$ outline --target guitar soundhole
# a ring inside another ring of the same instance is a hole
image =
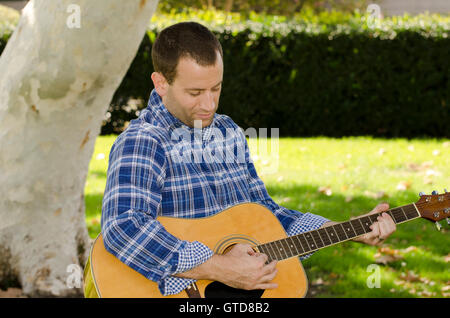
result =
[[[215,281],[206,286],[205,291],[205,298],[260,298],[264,292],[264,290],[245,290],[233,288],[222,283]]]

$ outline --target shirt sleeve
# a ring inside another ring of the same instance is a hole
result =
[[[248,170],[248,180],[250,195],[253,202],[257,202],[265,206],[273,212],[275,216],[279,219],[285,230],[288,236],[290,236],[314,230],[320,228],[322,225],[330,220],[319,215],[309,213],[303,213],[296,210],[286,208],[276,203],[269,195],[263,182],[258,175],[251,157],[247,141],[243,134],[245,141],[245,160]],[[299,258],[301,259],[305,259],[311,256],[314,253],[310,253]]]
[[[183,284],[169,284],[171,275],[186,271],[201,264],[211,257],[213,252],[201,242],[191,242],[179,239],[166,231],[160,222],[156,220],[160,206],[165,176],[165,153],[160,144],[153,138],[141,132],[135,134],[124,135],[117,139],[111,150],[105,191],[102,206],[102,233],[106,249],[121,261],[149,279],[158,283],[161,293],[165,295],[177,293],[194,281],[178,278],[174,279]]]

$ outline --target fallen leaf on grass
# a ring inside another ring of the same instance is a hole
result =
[[[418,250],[417,249],[417,247],[415,246],[409,246],[409,247],[401,251],[404,253],[408,253],[414,251]]]
[[[406,167],[407,167],[408,170],[416,171],[420,171],[421,170],[421,166],[415,163],[407,163]]]
[[[449,254],[445,256],[444,260],[446,263],[450,262],[450,254]]]
[[[411,186],[411,182],[409,181],[401,181],[397,186],[397,190],[402,191],[404,191],[410,188]]]
[[[279,202],[281,203],[285,203],[291,201],[291,198],[290,197],[286,197],[284,198]]]
[[[424,171],[432,166],[434,162],[432,161],[427,161],[420,164],[414,163],[408,163],[406,164],[406,168],[409,170],[418,172],[419,171]]]
[[[400,277],[404,280],[410,282],[417,282],[421,281],[420,277],[412,271],[408,271],[407,273],[401,273]]]
[[[400,251],[395,249],[391,249],[390,247],[382,247],[378,249],[379,252],[383,254],[392,255],[399,255],[400,253]]]
[[[310,283],[315,286],[322,285],[324,284],[324,282],[322,278],[319,278],[315,280]]]
[[[331,186],[321,186],[320,188],[319,186],[318,192],[322,193],[328,196],[331,196],[332,195],[332,191],[330,187]]]
[[[432,176],[440,176],[441,174],[440,172],[432,169],[427,169],[425,173],[425,175],[429,177]]]
[[[431,292],[427,290],[423,290],[425,291],[421,291],[417,293],[419,296],[424,297],[431,297],[436,295],[436,293],[435,292]]]
[[[379,248],[377,253],[374,255],[375,261],[375,263],[387,265],[389,263],[394,262],[403,258],[402,254],[401,256],[399,250],[392,249],[388,247],[382,247],[380,248]]]
[[[381,255],[375,258],[375,263],[380,264],[382,264],[386,265],[389,263],[394,262],[400,259],[402,259],[402,256],[388,255]]]
[[[369,191],[365,190],[367,191],[364,191],[364,195],[371,198],[375,199],[379,199],[384,198],[389,196],[383,191],[377,191],[376,193]]]

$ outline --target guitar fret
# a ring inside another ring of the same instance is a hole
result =
[[[350,237],[346,234],[348,233],[346,232],[343,224],[341,223],[338,224],[341,226],[340,228],[344,234],[345,237],[344,240],[348,239]]]
[[[365,234],[365,232],[362,226],[360,221],[357,219],[353,219],[355,220],[351,220],[350,222],[357,236],[364,234]]]
[[[277,250],[278,253],[279,251],[280,259],[278,260],[281,260],[287,257],[286,253],[283,248],[283,246],[282,246],[280,241],[275,241],[275,246]],[[285,254],[285,256],[283,256],[283,251]]]
[[[317,247],[320,248],[324,247],[324,244],[321,238],[320,237],[320,236],[316,230],[310,232],[311,234],[311,235],[316,243]]]
[[[408,216],[408,219],[412,219],[418,217],[419,215],[414,204],[410,204],[406,206],[404,206],[404,208]]]
[[[404,210],[403,211],[403,207],[400,207],[400,209],[405,217],[405,220],[408,220],[408,218]]]
[[[346,230],[346,235],[347,233],[348,238],[351,238],[356,236],[356,233],[351,225],[352,224],[348,221],[343,223],[342,223]]]
[[[313,250],[317,249],[317,244],[314,239],[309,232],[307,232],[304,234],[306,239],[307,239],[308,244],[311,250]]]
[[[289,237],[285,240],[289,239],[290,241],[289,246],[291,249],[293,255],[300,255],[301,253],[298,249],[296,245],[292,236],[290,237]],[[294,250],[295,247],[295,252]]]
[[[331,244],[331,241],[327,234],[327,232],[322,228],[317,230],[321,238],[324,243],[325,246],[327,246]]]
[[[379,214],[373,214],[369,216],[368,216],[370,220],[372,223],[372,224],[376,222],[377,222],[377,217],[378,219]]]
[[[347,239],[347,238],[343,229],[339,222],[338,224],[332,226],[337,234],[339,241],[343,241]]]
[[[272,242],[268,243],[273,252],[274,259],[279,260],[283,259],[281,258],[281,254],[279,253],[277,248],[275,242]]]
[[[398,223],[402,222],[406,220],[406,216],[404,216],[404,213],[402,213],[401,209],[397,208],[393,209],[391,209],[393,216],[394,214],[395,219],[394,219],[396,223]]]
[[[282,245],[286,255],[286,259],[287,258],[291,257],[295,255],[295,251],[294,253],[290,248],[288,243],[286,239],[282,239],[281,241],[280,239],[280,244]]]
[[[326,231],[329,236],[332,243],[336,243],[339,242],[339,238],[333,226],[329,226],[325,228]]]
[[[304,252],[307,253],[311,251],[312,250],[309,245],[305,237],[305,234],[303,233],[301,234],[299,234],[298,237],[301,242],[303,247],[304,247]]]
[[[365,231],[367,233],[371,231],[370,227],[372,223],[372,222],[369,217],[365,216],[366,217],[359,218],[360,221],[363,227],[363,228]]]
[[[394,221],[396,223],[397,223],[395,218],[392,213],[391,210],[388,210],[387,212],[391,217]]]
[[[297,247],[301,249],[301,254],[305,253],[305,251],[301,241],[300,240],[298,235],[296,235],[292,237],[293,239],[297,240],[298,244],[296,244]]]
[[[348,239],[350,237],[348,237],[344,227],[342,223],[339,223],[341,231],[343,232],[343,236],[345,236],[344,240]]]
[[[269,250],[267,246],[269,245],[267,244],[264,244],[257,246],[257,248],[259,252],[267,255],[268,257],[267,263],[268,263],[275,258],[273,257],[272,253]]]

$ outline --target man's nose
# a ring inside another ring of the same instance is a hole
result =
[[[215,107],[214,95],[210,92],[208,91],[204,94],[204,98],[202,100],[202,108],[204,111],[209,113],[214,111]]]

